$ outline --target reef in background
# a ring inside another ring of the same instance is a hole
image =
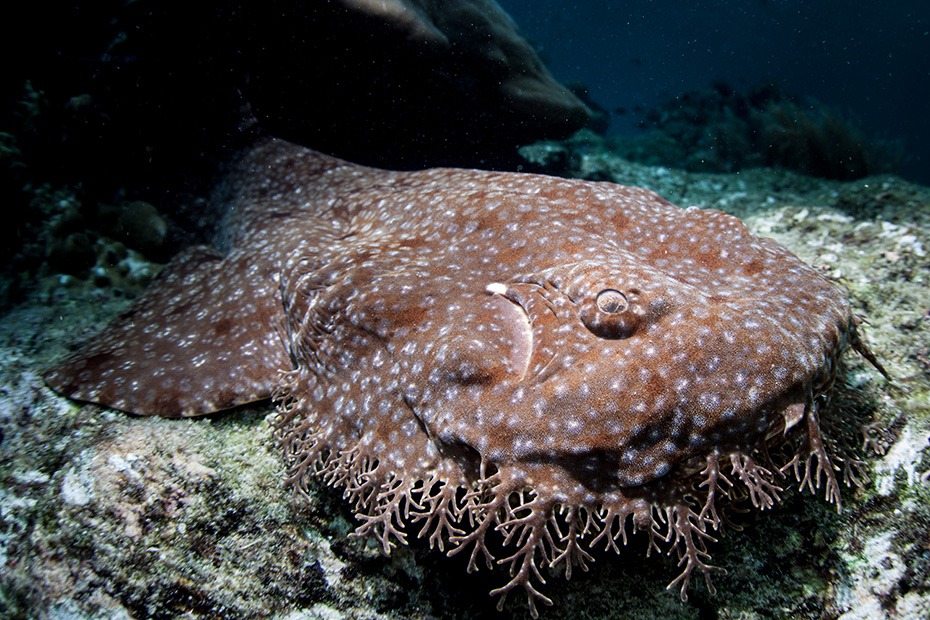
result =
[[[640,127],[646,130],[645,134],[617,137],[610,142],[612,150],[626,158],[648,164],[669,166],[697,172],[730,172],[757,167],[776,167],[826,179],[851,180],[875,174],[896,172],[904,161],[905,153],[902,144],[877,140],[867,135],[850,115],[810,98],[790,94],[771,84],[764,84],[740,93],[722,82],[703,89],[687,92],[643,113]]]

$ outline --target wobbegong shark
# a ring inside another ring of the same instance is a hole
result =
[[[357,535],[373,537],[386,554],[415,534],[450,554],[469,554],[469,571],[485,566],[502,570],[500,605],[511,590],[523,589],[534,617],[548,570],[588,566],[594,548],[619,549],[635,531],[647,536],[653,545],[677,551],[682,572],[672,583],[684,600],[692,573],[703,574],[712,591],[707,543],[723,524],[718,509],[743,499],[763,509],[780,500],[781,469],[768,455],[772,445],[787,445],[800,487],[824,488],[827,500],[841,501],[830,445],[820,423],[843,354],[850,347],[882,369],[860,337],[845,291],[772,240],[755,235],[738,219],[717,210],[676,207],[647,189],[530,174],[451,169],[398,172],[361,167],[281,140],[265,139],[244,154],[222,186],[225,213],[215,245],[192,247],[175,258],[148,291],[100,334],[44,376],[49,387],[66,396],[145,416],[195,417],[266,399],[276,402],[273,432],[284,456],[287,483],[303,491],[320,480],[341,490],[358,517]]]

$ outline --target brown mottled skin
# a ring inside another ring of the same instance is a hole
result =
[[[304,490],[315,477],[342,488],[361,520],[357,533],[376,536],[386,553],[412,530],[450,553],[471,553],[470,570],[485,561],[508,566],[510,580],[494,593],[524,587],[534,616],[541,566],[584,565],[594,544],[614,548],[626,539],[625,522],[678,550],[682,598],[694,568],[709,575],[705,541],[721,525],[716,506],[736,484],[744,486],[753,504],[765,508],[778,499],[777,472],[766,458],[765,445],[796,439],[795,471],[812,490],[824,480],[829,500],[839,501],[838,485],[817,418],[834,379],[837,362],[849,344],[871,357],[858,337],[846,293],[773,241],[753,235],[740,221],[719,211],[677,208],[645,189],[532,175],[444,169],[399,173],[363,168],[281,141],[268,140],[248,152],[226,185],[227,214],[217,249],[193,248],[175,259],[157,283],[103,334],[45,376],[50,387],[65,395],[145,415],[192,416],[274,396],[279,411],[274,427],[289,467],[289,482]]]

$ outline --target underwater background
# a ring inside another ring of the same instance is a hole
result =
[[[219,215],[211,197],[230,157],[262,135],[278,136],[361,163],[397,169],[455,166],[534,172],[650,188],[677,205],[720,209],[741,218],[754,233],[773,238],[847,290],[870,346],[895,380],[887,383],[859,359],[840,373],[830,407],[850,421],[851,446],[865,461],[869,480],[862,488],[843,486],[843,512],[788,480],[782,502],[768,510],[734,515],[734,526],[710,546],[715,564],[726,568],[713,595],[696,579],[686,603],[664,588],[676,575],[676,559],[652,552],[639,536],[618,555],[600,552],[588,571],[545,576],[553,607],[540,608],[542,618],[930,618],[930,247],[930,3],[913,1],[593,2],[450,0],[212,1],[103,0],[23,3],[0,39],[0,200],[6,217],[0,229],[0,618],[395,618],[530,617],[520,596],[499,613],[487,592],[499,583],[491,571],[466,574],[466,557],[446,558],[421,539],[385,558],[370,543],[347,536],[358,525],[337,491],[321,486],[303,498],[282,483],[282,460],[266,419],[274,408],[265,402],[224,415],[182,420],[143,418],[62,398],[43,385],[42,374],[127,308],[179,251],[210,239]]]
[[[628,135],[655,124],[648,113],[657,108],[688,107],[682,97],[723,88],[744,95],[767,85],[799,99],[802,109],[820,108],[841,116],[870,138],[896,144],[902,156],[897,172],[913,180],[930,183],[930,116],[926,112],[930,93],[930,7],[925,3],[905,0],[877,3],[864,0],[809,2],[801,0],[759,0],[748,2],[705,0],[682,2],[575,2],[502,0],[501,5],[510,13],[559,81],[585,86],[590,97],[610,115],[610,132]]]

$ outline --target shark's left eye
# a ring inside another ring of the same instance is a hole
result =
[[[612,289],[604,289],[596,296],[596,303],[600,311],[609,314],[614,314],[621,313],[627,310],[629,306],[626,296],[619,291]]]
[[[632,336],[639,327],[641,322],[641,313],[636,311],[635,305],[641,300],[638,291],[631,290],[625,293],[615,289],[606,288],[600,291],[597,295],[582,302],[579,309],[579,317],[586,328],[598,337],[609,339],[623,339]]]

